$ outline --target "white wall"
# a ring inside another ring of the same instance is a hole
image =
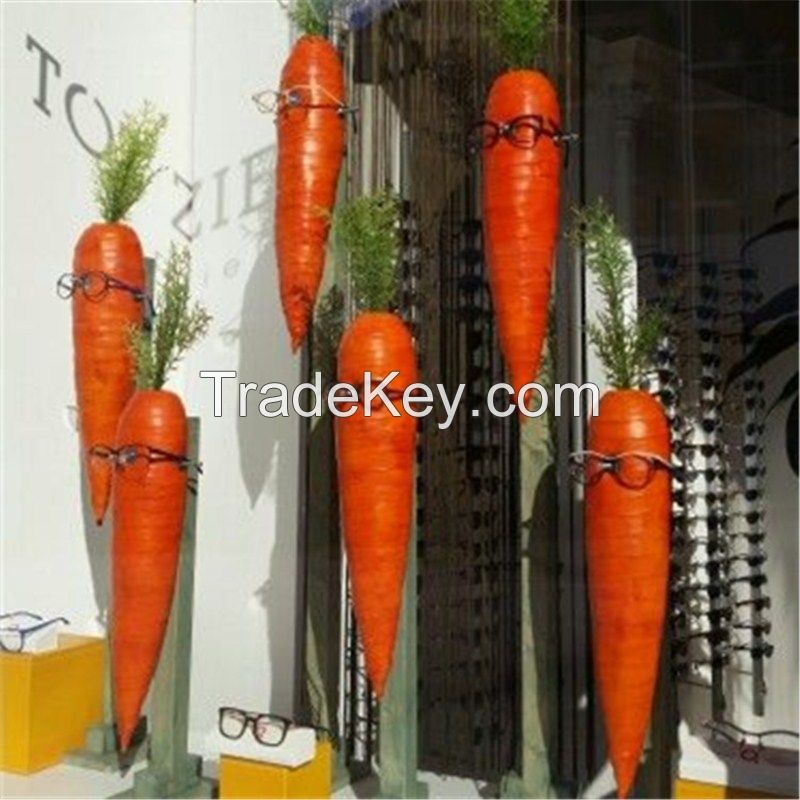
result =
[[[288,48],[289,26],[278,3],[190,3],[19,3],[3,5],[2,286],[2,564],[0,606],[69,616],[75,630],[98,631],[107,606],[109,526],[84,528],[74,411],[70,307],[54,295],[56,276],[70,269],[72,250],[81,230],[97,217],[91,199],[91,157],[72,131],[64,100],[72,83],[87,87],[73,91],[72,117],[77,131],[90,146],[101,147],[107,134],[95,97],[113,121],[149,98],[171,118],[159,161],[167,167],[131,217],[148,254],[159,255],[187,232],[194,234],[195,292],[215,316],[211,332],[171,382],[184,395],[189,413],[202,416],[201,456],[204,463],[199,512],[190,745],[201,750],[222,701],[290,712],[293,668],[298,420],[236,419],[231,389],[222,419],[212,416],[210,383],[197,377],[198,369],[237,369],[246,380],[295,382],[299,364],[289,353],[277,299],[271,239],[271,191],[270,176],[274,139],[273,121],[257,112],[248,96],[259,88],[273,86]],[[29,35],[59,63],[47,68],[47,113],[34,102],[40,96],[41,56],[35,45],[25,46]],[[191,195],[186,185],[197,184],[193,214],[179,214]]]

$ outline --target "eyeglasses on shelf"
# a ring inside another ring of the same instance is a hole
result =
[[[23,652],[29,637],[53,626],[59,624],[70,625],[69,619],[62,617],[56,617],[45,620],[41,616],[28,612],[23,611],[0,615],[0,649],[7,652],[16,653]],[[20,621],[15,624],[10,621],[15,617]]]
[[[296,724],[291,720],[276,714],[247,711],[236,707],[220,707],[218,713],[218,727],[221,734],[230,740],[239,740],[249,728],[257,742],[267,747],[278,747],[284,742],[288,732]],[[303,725],[314,729],[317,733],[332,738],[330,731],[324,727],[312,725]]]

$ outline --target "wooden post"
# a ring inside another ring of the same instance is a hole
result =
[[[151,798],[212,798],[213,782],[200,776],[202,761],[200,757],[188,753],[188,716],[189,710],[194,566],[196,535],[196,519],[197,487],[190,487],[188,491],[177,578],[171,614],[156,674],[151,689],[151,730],[148,766],[135,773],[133,788],[114,797]],[[192,417],[188,419],[189,429],[187,454],[190,459],[197,460],[199,449],[199,418]]]
[[[502,782],[501,797],[545,798],[554,796],[550,763],[555,747],[558,688],[556,659],[558,598],[557,585],[557,534],[555,469],[550,414],[545,414],[520,426],[521,616],[521,773],[509,773]]]
[[[427,785],[417,780],[418,747],[417,676],[417,541],[416,521],[414,522],[410,539],[408,560],[401,611],[392,669],[380,707],[379,717],[380,796],[386,798],[424,798],[428,796]],[[416,520],[416,508],[411,519]]]

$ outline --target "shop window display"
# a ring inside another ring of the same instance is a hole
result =
[[[0,785],[8,796],[295,796],[639,796],[794,795],[797,791],[797,8],[792,3],[681,0],[283,0],[258,4],[164,3],[158,23],[144,4],[96,4],[76,11],[91,42],[69,55],[73,23],[47,4],[11,8],[3,35],[4,73],[27,79],[9,83],[4,186],[4,380],[3,443],[4,542],[0,669],[6,705],[0,737]],[[46,191],[50,224],[33,232],[23,213]],[[93,186],[102,221],[85,230],[68,262]],[[47,400],[31,388],[30,363],[54,380]],[[58,153],[52,181],[34,153]],[[38,735],[42,715],[57,721],[49,738]],[[98,134],[80,100],[102,112]],[[242,173],[244,203],[231,196]]]

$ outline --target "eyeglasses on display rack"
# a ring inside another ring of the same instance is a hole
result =
[[[760,573],[754,573],[749,575],[732,577],[727,580],[728,586],[733,586],[737,584],[749,584],[753,588],[760,588],[767,584],[768,578],[766,574]]]
[[[737,601],[733,603],[734,608],[745,608],[749,607],[758,612],[772,608],[771,607],[771,598],[766,596],[763,597],[749,598],[745,600]]]
[[[70,625],[69,619],[63,617],[56,617],[44,620],[40,615],[25,611],[17,611],[0,615],[0,649],[6,652],[17,653],[23,652],[29,637],[35,634],[58,624]]]
[[[588,450],[573,453],[569,455],[570,474],[575,481],[583,485],[590,486],[597,484],[606,473],[612,475],[622,486],[632,489],[641,489],[648,485],[658,470],[672,472],[673,468],[669,462],[656,455],[635,452],[607,455]]]

